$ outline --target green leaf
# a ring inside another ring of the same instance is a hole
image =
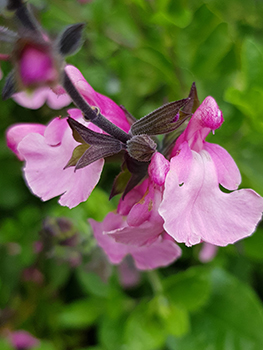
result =
[[[244,248],[245,255],[250,258],[257,261],[262,261],[263,259],[262,249],[263,245],[263,229],[259,227],[255,233],[250,237],[247,238],[242,241],[242,244]]]
[[[232,43],[229,37],[228,27],[226,23],[220,23],[211,34],[204,42],[200,44],[197,51],[192,65],[192,69],[195,74],[202,78],[202,80],[209,78],[213,74],[221,60],[225,57],[228,52],[230,51]]]
[[[76,166],[77,163],[82,156],[85,152],[90,146],[89,144],[84,143],[76,147],[73,151],[72,155],[70,159],[65,167],[65,168],[73,166]]]
[[[169,299],[162,295],[160,295],[151,301],[151,303],[154,303],[157,310],[158,315],[159,315],[162,322],[162,327],[168,335],[181,336],[185,335],[189,330],[189,315],[187,311],[181,307],[179,307],[174,303],[172,303]]]
[[[109,286],[105,283],[103,282],[99,276],[94,273],[87,272],[81,268],[80,268],[76,271],[77,273],[77,277],[80,284],[80,285],[85,292],[97,296],[106,298],[108,296],[109,292]]]
[[[54,347],[56,346],[51,343],[47,341],[41,341],[41,344],[37,347],[34,349],[39,350],[53,350],[57,349]]]
[[[206,303],[210,295],[211,289],[211,285],[209,279],[208,269],[205,267],[193,267],[184,272],[182,272],[167,278],[163,281],[164,292],[168,299],[172,301],[176,306],[183,308],[187,310],[197,310]]]
[[[127,320],[124,334],[125,338],[124,338],[126,346],[130,350],[149,350],[161,348],[164,343],[166,338],[166,332],[164,329],[159,317],[156,317],[156,310],[151,310],[146,302],[141,302],[132,312]]]
[[[14,349],[9,343],[7,339],[0,339],[0,346],[1,350],[12,350]]]
[[[97,319],[104,311],[104,304],[102,299],[94,298],[89,298],[85,299],[79,300],[65,306],[62,312],[58,315],[57,319],[59,327],[63,329],[82,329],[94,323]]]
[[[234,277],[219,269],[214,269],[210,274],[213,290],[212,296],[208,304],[201,310],[193,315],[192,320],[192,333],[180,339],[170,337],[168,341],[168,348],[171,350],[187,350],[191,349],[200,350],[220,350],[224,349],[243,350],[257,350],[263,348],[263,313],[262,304],[251,288],[241,282]]]
[[[103,346],[108,350],[118,350],[125,346],[124,339],[124,329],[126,321],[125,317],[114,318],[104,317],[100,325],[99,326],[99,339]]]

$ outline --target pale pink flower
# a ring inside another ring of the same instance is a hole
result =
[[[141,270],[152,269],[162,266],[167,266],[179,258],[181,254],[181,250],[175,242],[164,230],[162,217],[158,214],[158,209],[162,199],[162,194],[163,190],[162,181],[165,177],[164,175],[167,171],[167,163],[170,163],[160,154],[156,153],[152,160],[149,170],[150,177],[141,184],[130,191],[124,198],[120,200],[117,214],[109,213],[102,223],[98,223],[93,220],[89,220],[99,245],[106,253],[112,264],[119,264],[128,253],[133,257],[136,267]],[[159,164],[159,169],[153,169],[155,164]]]
[[[164,220],[164,230],[178,242],[183,242],[189,246],[204,241],[221,247],[237,241],[252,234],[261,218],[263,209],[263,198],[251,189],[243,189],[236,191],[241,181],[241,175],[234,161],[227,151],[218,145],[204,141],[209,132],[220,127],[223,121],[222,114],[213,98],[209,96],[203,102],[193,115],[186,129],[177,140],[173,150],[170,165],[170,169],[166,177],[162,202],[159,209],[160,214]],[[233,192],[227,193],[221,191],[219,184]]]
[[[127,228],[127,223],[122,215],[119,214],[109,213],[102,222],[97,222],[91,218],[89,221],[92,227],[94,234],[99,246],[104,250],[112,264],[120,264],[123,259],[126,255],[130,255],[133,257],[136,267],[141,270],[155,269],[162,266],[166,266],[170,264],[180,257],[181,251],[174,241],[167,239],[166,235],[160,233],[156,238],[154,234],[155,240],[140,246],[131,244],[118,243],[112,236],[116,231],[126,226]],[[130,227],[130,231],[125,234],[132,235],[132,231],[136,234],[138,227]]]
[[[79,145],[72,136],[72,131],[65,119],[56,118],[46,126],[38,124],[20,124],[10,127],[7,132],[7,143],[13,152],[15,152],[18,158],[25,161],[24,174],[27,183],[33,193],[45,201],[54,197],[61,195],[59,202],[60,204],[71,208],[86,200],[99,180],[104,162],[105,160],[101,159],[77,171],[72,167],[64,168],[71,157],[73,150]],[[87,100],[102,111],[105,117],[117,124],[124,129],[129,129],[129,124],[122,109],[108,98],[94,91],[75,67],[69,66],[68,72],[72,80],[76,79],[76,85]],[[82,116],[81,112],[75,108],[68,111],[73,119],[81,120]],[[94,130],[99,131],[99,129],[90,123],[82,121],[87,126]]]
[[[103,159],[99,160],[75,173],[72,167],[65,169],[64,168],[71,156],[74,149],[78,144],[73,138],[71,130],[67,123],[66,119],[54,118],[44,129],[39,125],[39,132],[33,131],[35,125],[29,124],[21,124],[15,125],[7,131],[7,145],[13,144],[12,150],[16,153],[19,158],[25,160],[24,175],[27,183],[33,193],[45,201],[57,196],[61,195],[59,202],[60,204],[71,208],[86,200],[99,180],[104,163]],[[20,140],[13,135],[19,135],[20,130],[25,136]],[[26,135],[26,128],[28,125],[28,132]],[[15,145],[16,140],[18,141]]]

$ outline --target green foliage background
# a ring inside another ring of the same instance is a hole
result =
[[[111,182],[120,167],[114,164],[104,170],[100,184],[88,201],[71,210],[59,206],[56,199],[44,203],[31,195],[22,178],[21,164],[5,145],[4,132],[9,125],[19,122],[39,122],[44,124],[57,115],[66,116],[66,108],[58,112],[44,106],[36,111],[27,110],[10,101],[0,101],[1,127],[0,220],[0,315],[1,349],[12,349],[5,338],[6,330],[25,329],[41,340],[40,350],[119,350],[190,350],[263,350],[263,307],[263,227],[261,223],[253,236],[226,248],[220,248],[214,261],[203,265],[198,258],[200,247],[184,248],[182,258],[168,268],[141,274],[139,283],[131,289],[123,289],[118,278],[118,271],[115,267],[106,283],[98,275],[106,276],[111,268],[96,248],[86,219],[90,217],[101,220],[115,205],[107,199]],[[66,60],[79,68],[94,89],[109,96],[139,118],[166,102],[186,97],[192,82],[196,82],[200,100],[211,94],[222,109],[225,121],[220,130],[208,137],[210,142],[218,143],[230,152],[242,172],[242,187],[252,188],[263,196],[263,21],[263,5],[262,1],[230,0],[94,0],[83,5],[74,0],[32,0],[38,17],[44,27],[55,37],[64,26],[78,22],[86,22],[85,41],[82,50]],[[46,216],[51,221],[58,217],[66,217],[72,221],[72,231],[78,233],[79,243],[75,248],[65,247],[53,241],[49,256],[34,253],[33,245],[38,239]],[[25,269],[35,267],[41,275],[41,281],[37,283],[25,278]],[[5,76],[10,69],[9,63],[4,62],[1,66]],[[82,260],[78,267],[71,263],[74,258]]]

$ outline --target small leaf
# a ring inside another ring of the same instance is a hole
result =
[[[69,117],[67,120],[72,130],[77,132],[82,141],[79,142],[86,142],[87,144],[101,146],[111,146],[115,144],[116,146],[120,145],[120,141],[109,135],[107,135],[100,133],[94,132],[75,120]],[[76,136],[73,137],[76,139]],[[77,138],[80,140],[78,137]]]
[[[62,56],[66,56],[74,54],[81,47],[82,43],[82,32],[84,28],[84,23],[80,23],[69,26],[65,29],[60,35],[57,41],[58,50],[59,52]]]
[[[17,33],[14,32],[5,27],[1,26],[0,27],[0,41],[2,41],[7,42],[12,44],[16,41],[18,37]],[[3,53],[2,48],[1,46],[1,54]],[[2,47],[2,44],[1,45]]]
[[[126,151],[125,156],[125,160],[127,167],[127,168],[130,172],[132,174],[130,179],[128,182],[123,194],[124,199],[125,195],[137,185],[147,176],[148,172],[148,167],[150,162],[141,162],[129,156],[129,155]]]
[[[178,115],[178,113],[182,107],[186,106],[191,100],[190,98],[186,98],[181,100],[175,101],[162,106],[134,123],[131,127],[131,131],[133,135],[145,134],[152,135],[157,135],[167,133],[172,131],[179,127],[190,115]]]
[[[2,91],[2,98],[3,100],[7,100],[9,98],[15,93],[17,92],[15,81],[15,75],[14,71],[11,71],[6,78],[4,87]]]
[[[106,146],[101,146],[93,145],[86,150],[77,163],[75,168],[76,170],[85,167],[94,162],[102,158],[105,158],[113,155],[120,152],[122,150],[122,146],[120,142],[118,143],[120,144],[112,143],[114,144],[109,144]]]
[[[188,97],[190,99],[189,101],[182,109],[179,113],[180,114],[180,118],[185,120],[174,130],[170,133],[169,133],[164,136],[163,143],[162,147],[164,156],[165,155],[169,155],[177,139],[183,132],[186,128],[188,123],[187,118],[185,119],[184,118],[185,116],[190,115],[196,111],[200,104],[197,93],[197,91],[195,83],[193,83],[190,90]]]
[[[116,177],[113,184],[109,199],[113,198],[114,196],[124,192],[125,189],[131,177],[131,174],[127,168],[128,167],[124,167],[124,168]]]
[[[85,152],[90,146],[90,145],[86,144],[82,144],[76,147],[73,151],[71,158],[67,164],[64,169],[65,169],[72,166],[76,166],[77,163],[82,156]]]

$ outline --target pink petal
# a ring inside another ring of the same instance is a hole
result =
[[[125,131],[128,132],[130,128],[130,125],[126,118],[125,114],[121,108],[113,101],[109,98],[97,92],[91,87],[77,68],[68,64],[65,69],[70,78],[73,82],[76,87],[90,105],[98,107],[103,115],[113,123]]]
[[[12,98],[19,104],[24,107],[32,109],[37,109],[44,105],[46,101],[50,108],[55,109],[60,109],[70,104],[71,98],[66,94],[57,94],[48,87],[41,87],[36,89],[30,93],[28,92],[20,92],[13,95]]]
[[[7,146],[15,153],[20,160],[24,160],[23,156],[20,154],[17,148],[20,142],[27,134],[32,133],[37,133],[41,135],[43,135],[46,128],[47,127],[41,124],[30,124],[24,123],[22,124],[16,124],[10,127],[9,128],[6,133]]]
[[[218,182],[224,187],[229,190],[233,190],[237,189],[241,182],[241,175],[237,166],[233,159],[230,155],[225,149],[220,146],[216,144],[212,144],[205,142],[204,145],[204,149],[208,151],[215,165],[217,173],[218,178]]]
[[[32,109],[37,109],[41,107],[45,102],[47,97],[47,93],[49,89],[50,88],[42,87],[35,90],[31,93],[25,92],[20,92],[13,95],[12,98],[20,105],[27,108]]]
[[[162,192],[160,189],[160,187],[149,181],[149,185],[142,198],[138,202],[134,204],[127,216],[127,224],[130,226],[138,226],[148,220],[157,225],[162,226],[163,221],[158,212],[158,208],[161,202],[162,198]]]
[[[67,93],[59,94],[55,93],[50,88],[47,95],[47,104],[50,108],[55,110],[60,109],[64,107],[69,105],[72,101],[68,94]]]
[[[64,129],[67,124],[66,120],[57,118],[47,126],[46,132],[48,135],[50,127],[51,129],[56,125],[60,129],[65,131],[60,143],[55,146],[49,144],[43,135],[32,133],[27,135],[18,145],[18,150],[26,162],[24,169],[25,178],[33,193],[40,197],[45,201],[59,195],[62,195],[59,201],[60,204],[71,208],[86,200],[99,180],[104,162],[102,159],[97,161],[86,167],[75,172],[73,167],[63,169],[72,155],[72,151],[79,144],[73,139],[70,127]]]
[[[168,172],[170,167],[170,163],[169,162],[161,153],[157,152],[153,155],[148,170],[149,175],[154,183],[155,183],[160,186],[164,184],[166,176]]]
[[[130,245],[141,246],[153,241],[163,232],[163,225],[157,224],[147,221],[138,226],[129,226],[123,227],[113,230],[106,232],[117,242]]]
[[[65,133],[68,128],[69,130],[69,126],[66,120],[67,119],[62,119],[58,117],[56,117],[50,122],[46,128],[44,135],[46,143],[51,146],[56,146],[61,143]]]
[[[95,238],[97,239],[99,245],[106,253],[111,263],[115,264],[119,264],[126,255],[129,254],[134,258],[136,267],[142,270],[146,270],[168,265],[174,261],[180,256],[181,252],[180,248],[176,245],[174,241],[169,240],[159,237],[154,243],[139,247],[115,242],[108,233],[117,229],[125,226],[126,224],[121,215],[109,213],[101,224],[91,219],[89,221],[93,229]],[[138,230],[136,227],[134,231]]]
[[[104,232],[116,229],[125,225],[123,218],[119,214],[109,213],[105,218],[103,222],[97,222],[93,219],[89,219],[89,222],[93,230],[94,234],[99,246],[104,250],[109,259],[112,264],[119,264],[122,260],[128,253],[128,246],[123,244],[117,243],[116,244],[115,240]]]
[[[163,239],[161,235],[155,242],[148,246],[149,245],[141,246],[132,252],[133,259],[134,257],[136,267],[141,270],[148,270],[157,268],[167,266],[171,264],[181,256],[181,250],[179,246],[173,241]]]
[[[263,207],[263,200],[258,194],[251,190],[241,190],[230,193],[224,193],[220,191],[218,184],[217,172],[213,160],[207,151],[204,150],[199,153],[192,151],[192,159],[187,159],[185,165],[186,169],[185,173],[186,177],[178,180],[178,172],[183,175],[182,166],[182,153],[171,159],[171,167],[166,179],[163,201],[160,206],[159,212],[164,220],[164,228],[176,241],[185,243],[190,246],[204,241],[215,245],[224,246],[237,241],[252,234],[261,218]],[[179,186],[182,181],[183,185]]]

